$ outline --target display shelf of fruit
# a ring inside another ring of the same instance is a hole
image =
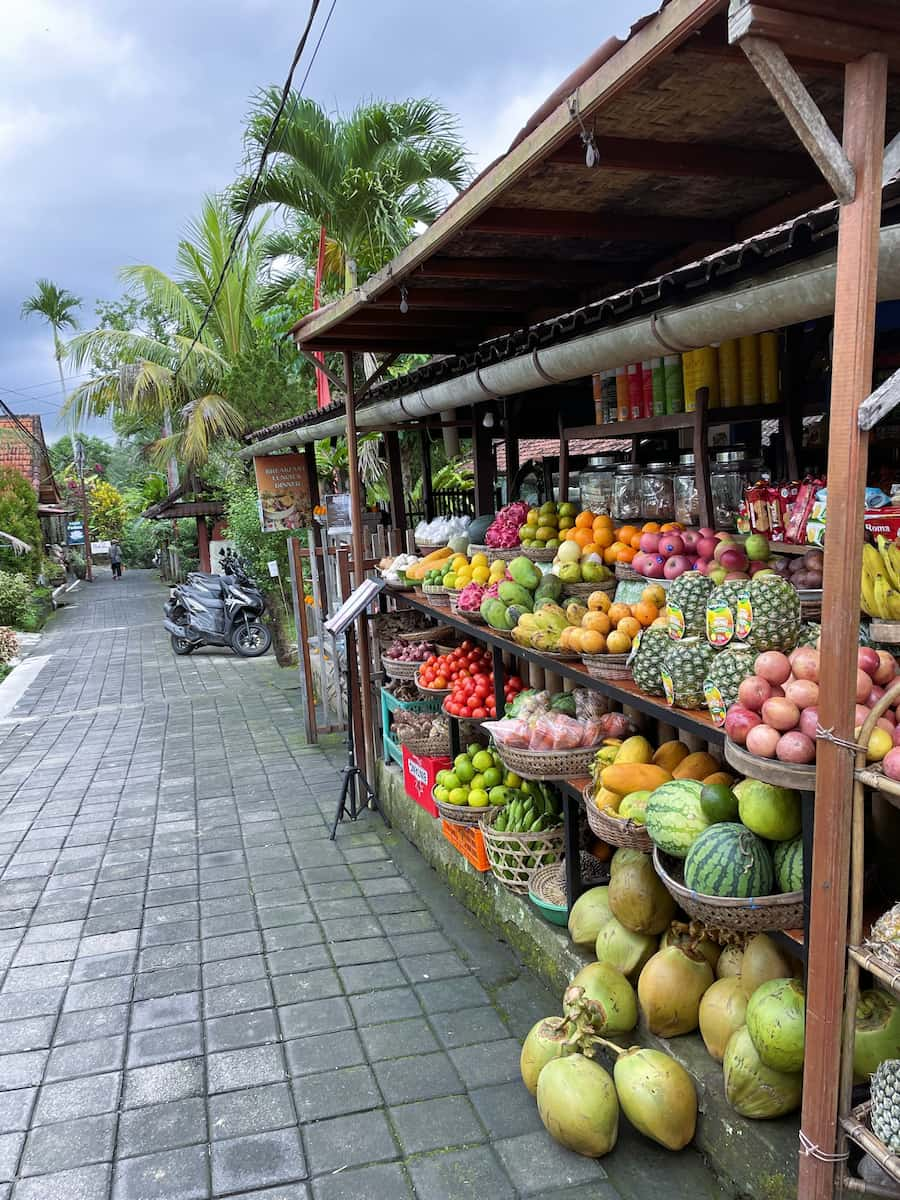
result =
[[[861,585],[861,609],[877,623],[872,631],[873,639],[886,643],[900,642],[900,546],[878,534],[876,547],[868,543],[863,546]]]
[[[497,718],[493,670],[474,670],[469,667],[469,673],[461,676],[454,682],[450,693],[443,702],[443,711],[456,719],[480,720]],[[507,675],[504,681],[504,698],[508,706],[524,688],[523,682],[518,675]]]
[[[449,694],[459,681],[474,674],[490,671],[491,665],[491,656],[487,650],[469,641],[464,641],[460,646],[445,654],[430,656],[420,667],[416,678],[417,686],[426,693],[439,693]]]
[[[518,531],[519,541],[525,555],[537,561],[552,561],[565,533],[574,527],[579,514],[578,506],[568,502],[556,503],[548,500],[538,508],[530,508]]]
[[[474,824],[487,812],[496,812],[509,805],[527,802],[539,785],[526,781],[504,767],[495,749],[487,749],[474,743],[455,758],[451,767],[438,772],[432,795],[444,819],[465,824]]]

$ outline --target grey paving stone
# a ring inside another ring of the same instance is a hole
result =
[[[267,954],[269,969],[273,976],[288,975],[297,972],[306,972],[331,967],[333,961],[325,944],[314,944],[306,947],[296,947],[278,951],[272,951]]]
[[[203,1053],[203,1041],[201,1023],[196,1021],[137,1032],[133,1032],[129,1041],[126,1065],[131,1068],[198,1056]]]
[[[71,983],[80,983],[132,974],[137,957],[136,951],[130,950],[117,953],[76,959],[72,968]]]
[[[29,1118],[34,1106],[34,1101],[37,1094],[37,1088],[21,1088],[16,1091],[0,1092],[0,1132],[7,1133],[22,1130],[26,1130],[29,1126]]]
[[[310,945],[324,942],[325,938],[324,932],[319,925],[312,923],[275,928],[265,929],[262,934],[266,951],[279,950]]]
[[[436,1051],[441,1048],[424,1016],[407,1019],[362,1027],[360,1033],[369,1061],[374,1061]]]
[[[318,1175],[349,1167],[392,1160],[398,1158],[398,1149],[385,1113],[380,1109],[317,1122],[307,1127],[305,1137],[311,1175]]]
[[[430,1155],[409,1161],[408,1168],[419,1200],[477,1200],[488,1195],[494,1200],[516,1200],[516,1193],[492,1150],[485,1145],[471,1148]]]
[[[134,999],[138,1001],[169,996],[180,993],[197,991],[200,986],[200,966],[181,966],[142,973],[134,978]]]
[[[446,1049],[509,1038],[510,1032],[494,1009],[486,1007],[464,1009],[432,1015],[431,1022],[437,1036]]]
[[[280,1082],[286,1077],[281,1046],[258,1046],[250,1048],[211,1054],[207,1058],[208,1085],[210,1094],[262,1084]]]
[[[142,972],[146,972],[173,967],[198,964],[200,960],[200,946],[199,941],[181,942],[169,945],[149,946],[141,951],[138,961],[138,969]]]
[[[204,1146],[192,1146],[149,1155],[120,1159],[115,1168],[111,1200],[205,1200],[209,1195],[207,1154]]]
[[[203,992],[203,1000],[206,1018],[228,1015],[271,1006],[273,1002],[272,992],[267,979],[257,979],[244,982],[234,983],[208,989]]]
[[[408,988],[388,989],[350,997],[350,1003],[357,1024],[361,1026],[422,1015],[422,1010],[414,991]]]
[[[129,1002],[132,994],[132,978],[128,974],[71,985],[68,989],[63,1007],[63,1012],[72,1012],[91,1009]]]
[[[37,1050],[24,1052],[0,1055],[0,1091],[15,1090],[40,1083],[49,1054],[47,1050]]]
[[[408,1156],[424,1152],[478,1143],[486,1140],[485,1131],[469,1099],[461,1094],[396,1106],[390,1109],[390,1115],[404,1153]]]
[[[352,1028],[338,1032],[305,1037],[287,1042],[285,1048],[289,1073],[294,1077],[363,1064],[366,1058],[358,1035]]]
[[[458,1072],[470,1089],[517,1080],[520,1074],[519,1066],[521,1051],[521,1044],[516,1039],[509,1038],[493,1042],[465,1046],[448,1051]]]
[[[207,1139],[207,1119],[205,1106],[201,1098],[188,1098],[177,1101],[147,1106],[123,1112],[119,1121],[117,1141],[117,1153],[120,1158],[145,1155],[189,1145],[205,1143]]]
[[[329,1031],[336,1031],[353,1027],[354,1019],[346,1000],[342,996],[324,1000],[313,1000],[302,1003],[282,1006],[278,1010],[278,1016],[285,1039],[304,1037]]]
[[[147,1000],[135,1003],[131,1009],[131,1026],[133,1030],[144,1030],[196,1020],[200,1017],[200,994],[196,992],[186,992],[180,994]]]
[[[316,1200],[412,1200],[413,1193],[403,1168],[399,1164],[387,1163],[366,1166],[332,1175],[320,1176],[313,1181],[313,1195]]]
[[[60,1017],[54,1033],[54,1043],[59,1044],[96,1039],[126,1033],[129,1015],[129,1007],[126,1003],[93,1010],[65,1013]]]
[[[15,1184],[13,1200],[109,1200],[110,1164],[99,1164],[20,1180]]]
[[[374,990],[407,987],[407,981],[402,970],[397,962],[389,961],[385,962],[346,966],[339,969],[340,980],[347,993],[362,993]]]
[[[382,937],[369,937],[339,942],[330,946],[330,952],[334,961],[339,967],[353,965],[389,961],[395,959],[395,952],[386,938]]]
[[[56,1013],[60,1008],[65,992],[65,987],[52,987],[17,993],[5,993],[0,996],[0,1022],[15,1019]]]
[[[121,1083],[121,1072],[111,1072],[105,1074],[88,1076],[44,1085],[39,1091],[32,1121],[33,1125],[76,1119],[112,1111],[117,1107]]]
[[[118,1035],[58,1046],[51,1051],[47,1064],[45,1078],[47,1082],[81,1075],[91,1075],[118,1070],[122,1065],[125,1048],[125,1037]],[[2,1060],[0,1060],[0,1072],[2,1072]]]
[[[261,1191],[255,1190],[251,1193],[247,1192],[231,1195],[228,1200],[309,1200],[310,1194],[305,1183],[292,1183]]]
[[[239,1138],[246,1135],[266,1132],[295,1125],[297,1120],[288,1084],[281,1083],[248,1088],[211,1096],[209,1100],[209,1122],[210,1138],[214,1140]]]
[[[377,919],[373,916],[360,915],[356,917],[322,921],[321,925],[327,942],[336,942],[356,940],[368,937],[380,937],[383,931]]]
[[[15,1177],[20,1154],[25,1140],[25,1132],[5,1132],[0,1132],[0,1181],[10,1181]]]
[[[364,1066],[352,1066],[300,1078],[293,1082],[293,1092],[298,1115],[302,1122],[321,1120],[330,1117],[376,1108],[382,1106],[382,1097],[371,1069]]]
[[[278,1041],[279,1035],[274,1009],[261,1009],[228,1017],[215,1018],[206,1023],[206,1042],[209,1051],[219,1051]]]
[[[55,1023],[53,1016],[35,1017],[0,1024],[0,1044],[5,1052],[15,1052],[46,1048],[50,1043]]]
[[[276,1003],[280,1005],[300,1002],[321,1000],[340,995],[342,991],[341,982],[336,971],[330,967],[318,970],[306,970],[292,974],[277,976],[273,981]]]
[[[431,1013],[454,1011],[467,1007],[490,1006],[490,999],[487,993],[474,977],[470,975],[445,980],[417,984],[414,990],[419,997],[426,1012]]]
[[[432,1053],[376,1062],[373,1067],[378,1083],[386,1102],[390,1105],[396,1105],[411,1101],[429,1099],[463,1092],[465,1088],[448,1056],[442,1053]]]
[[[38,1126],[29,1135],[20,1167],[21,1175],[35,1175],[61,1171],[111,1160],[116,1126],[116,1117],[113,1112],[85,1118]]]
[[[595,1183],[607,1179],[607,1174],[597,1161],[569,1151],[553,1140],[545,1130],[495,1142],[494,1148],[511,1180],[522,1196],[531,1196],[568,1187]]]
[[[199,1057],[138,1068],[127,1071],[125,1077],[124,1106],[129,1108],[142,1105],[173,1101],[202,1094],[204,1083],[203,1061]]]
[[[212,1180],[214,1193],[221,1195],[252,1187],[260,1188],[304,1179],[307,1173],[299,1133],[295,1128],[274,1131],[214,1142],[211,1147]]]

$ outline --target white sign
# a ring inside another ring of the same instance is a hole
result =
[[[279,569],[277,561],[272,560],[267,563],[269,573],[271,577],[275,578],[279,576]]]

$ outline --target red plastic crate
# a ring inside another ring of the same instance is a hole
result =
[[[431,794],[436,782],[436,776],[439,771],[450,768],[451,760],[446,756],[423,756],[412,753],[404,745],[403,750],[403,773],[406,793],[411,798],[433,817],[438,817],[438,811]]]
[[[467,860],[478,872],[485,872],[491,869],[487,856],[481,831],[476,827],[459,825],[442,820],[441,824],[443,835]]]

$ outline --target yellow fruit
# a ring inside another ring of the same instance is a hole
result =
[[[645,737],[639,735],[635,735],[628,738],[622,743],[616,760],[616,764],[633,763],[652,763],[654,754],[653,747]]]
[[[645,588],[641,594],[641,600],[650,603],[655,604],[657,608],[662,608],[666,603],[666,591],[660,584],[654,584]]]
[[[609,633],[612,627],[609,617],[605,612],[597,611],[592,611],[586,613],[582,618],[581,624],[584,629],[591,630],[605,635]]]
[[[606,637],[601,633],[591,630],[586,629],[576,631],[579,643],[578,648],[579,652],[585,654],[600,654],[604,652],[606,648]]]
[[[640,621],[632,616],[621,618],[617,625],[617,631],[625,634],[631,639],[637,636],[642,627]]]
[[[505,573],[506,567],[506,561],[497,558],[490,563],[490,571],[498,573],[502,572]],[[472,561],[473,565],[487,565],[486,562],[475,561],[487,557],[484,555],[478,554],[473,557]]]
[[[465,556],[457,553],[451,561],[451,569],[456,571],[465,566],[468,565],[468,561]]]
[[[479,552],[472,556],[471,563],[472,567],[481,566],[489,566],[487,555],[482,552]]]
[[[604,786],[595,790],[593,798],[595,806],[601,811],[607,812],[611,809],[617,810],[622,797],[619,793],[612,791]]]
[[[580,653],[584,652],[584,648],[582,642],[584,631],[577,627],[568,627],[561,635],[560,644],[570,650]]]
[[[597,591],[589,594],[587,605],[590,610],[597,611],[608,612],[611,606],[612,602],[608,593],[604,591]]]
[[[677,779],[689,779],[699,781],[703,781],[710,775],[719,771],[720,767],[719,763],[706,752],[697,752],[688,755],[676,766],[672,773],[673,777]]]
[[[630,637],[625,633],[618,630],[613,630],[609,635],[607,639],[607,651],[612,654],[623,654],[628,652],[631,648],[632,642]]]
[[[700,781],[704,786],[721,785],[728,787],[732,787],[735,782],[735,777],[724,771],[718,771]]]
[[[687,747],[678,740],[670,740],[660,745],[653,755],[652,762],[673,773],[675,769],[690,753]]]
[[[601,781],[604,787],[623,796],[635,791],[654,790],[672,779],[672,775],[667,771],[651,763],[634,763],[620,764],[618,760],[602,771]]]
[[[481,584],[485,584],[488,582],[490,575],[489,569],[485,566],[476,566],[472,572],[472,580]]]

